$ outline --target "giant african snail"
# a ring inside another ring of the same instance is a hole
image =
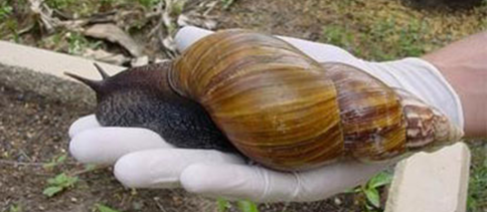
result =
[[[100,68],[104,81],[93,81],[71,75],[96,90],[98,104],[96,114],[98,121],[104,126],[128,126],[148,128],[158,133],[168,142],[178,147],[215,149],[232,152],[236,149],[252,160],[271,168],[281,170],[303,170],[323,165],[341,159],[355,159],[361,161],[381,161],[404,155],[409,152],[434,149],[462,138],[462,131],[455,126],[438,110],[427,105],[406,91],[389,87],[373,77],[355,68],[339,63],[319,64],[289,44],[275,37],[243,30],[224,30],[199,40],[174,61],[134,68],[108,78]]]

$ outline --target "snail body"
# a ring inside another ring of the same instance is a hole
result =
[[[99,81],[92,81],[74,76],[97,91],[98,105],[96,115],[101,125],[144,127],[156,131],[168,142],[178,147],[215,149],[225,151],[238,151],[252,160],[272,169],[289,171],[310,169],[343,159],[352,159],[362,161],[383,161],[416,151],[434,149],[460,139],[462,131],[449,122],[447,117],[407,92],[396,88],[391,88],[375,78],[353,67],[338,63],[321,64],[308,57],[291,45],[275,37],[243,30],[224,30],[206,37],[197,42],[174,61],[133,69]]]

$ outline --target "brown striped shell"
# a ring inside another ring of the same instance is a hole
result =
[[[351,158],[362,161],[380,161],[403,155],[407,152],[438,146],[459,139],[462,135],[461,131],[451,124],[446,117],[435,109],[428,106],[407,92],[389,87],[373,77],[355,68],[337,63],[319,64],[286,42],[274,37],[243,30],[228,30],[215,33],[200,40],[183,53],[175,62],[169,77],[170,84],[177,92],[198,102],[208,111],[212,119],[234,145],[244,154],[255,161],[269,167],[280,170],[302,170],[320,166],[340,159]]]

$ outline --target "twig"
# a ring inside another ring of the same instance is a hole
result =
[[[156,25],[149,33],[149,37],[151,37],[157,33],[161,28],[163,24],[163,15],[164,1],[160,1],[157,6],[157,7],[156,11],[151,14],[150,15],[154,17],[158,17],[159,19],[159,20]]]
[[[158,200],[154,199],[153,199],[159,209],[163,212],[167,212],[163,206],[164,205],[160,204]]]
[[[16,166],[20,165],[25,166],[45,166],[43,165],[50,163],[48,162],[23,162],[12,160],[10,160],[0,159],[0,164],[12,165]],[[75,162],[65,162],[62,164],[67,165],[75,166],[73,165],[79,165],[79,163]]]
[[[30,25],[22,29],[17,32],[17,35],[20,36],[26,33],[27,33],[33,29],[34,29],[35,25],[33,24]]]
[[[71,31],[81,31],[83,26],[87,24],[90,20],[72,20],[62,21],[58,18],[53,17],[53,13],[54,13],[53,9],[49,8],[42,0],[29,0],[30,4],[30,8],[33,13],[39,16],[41,22],[49,33],[53,32],[58,28],[65,28]]]
[[[31,157],[28,155],[27,154],[22,148],[20,149],[19,150],[20,154],[26,158],[27,158],[29,162],[32,162],[33,161]]]
[[[89,169],[91,168],[86,168],[81,170],[70,173],[71,176],[77,176],[87,173],[92,172],[98,170],[104,169],[105,168],[109,166],[96,166],[96,167]]]
[[[20,166],[42,166],[46,163],[32,162],[22,162],[11,160],[0,159],[0,164],[4,164],[16,166],[22,165]]]
[[[202,15],[206,17],[208,17],[211,12],[216,8],[218,1],[213,1],[215,2],[212,2],[206,5],[207,7],[206,11],[204,11]]]

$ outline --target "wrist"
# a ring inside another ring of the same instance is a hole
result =
[[[462,102],[465,120],[465,133],[466,137],[485,137],[487,130],[487,113],[485,110],[487,107],[487,69],[470,64],[454,63],[442,63],[441,60],[437,60],[426,56],[424,59],[437,67],[440,72],[456,91],[461,101]]]

